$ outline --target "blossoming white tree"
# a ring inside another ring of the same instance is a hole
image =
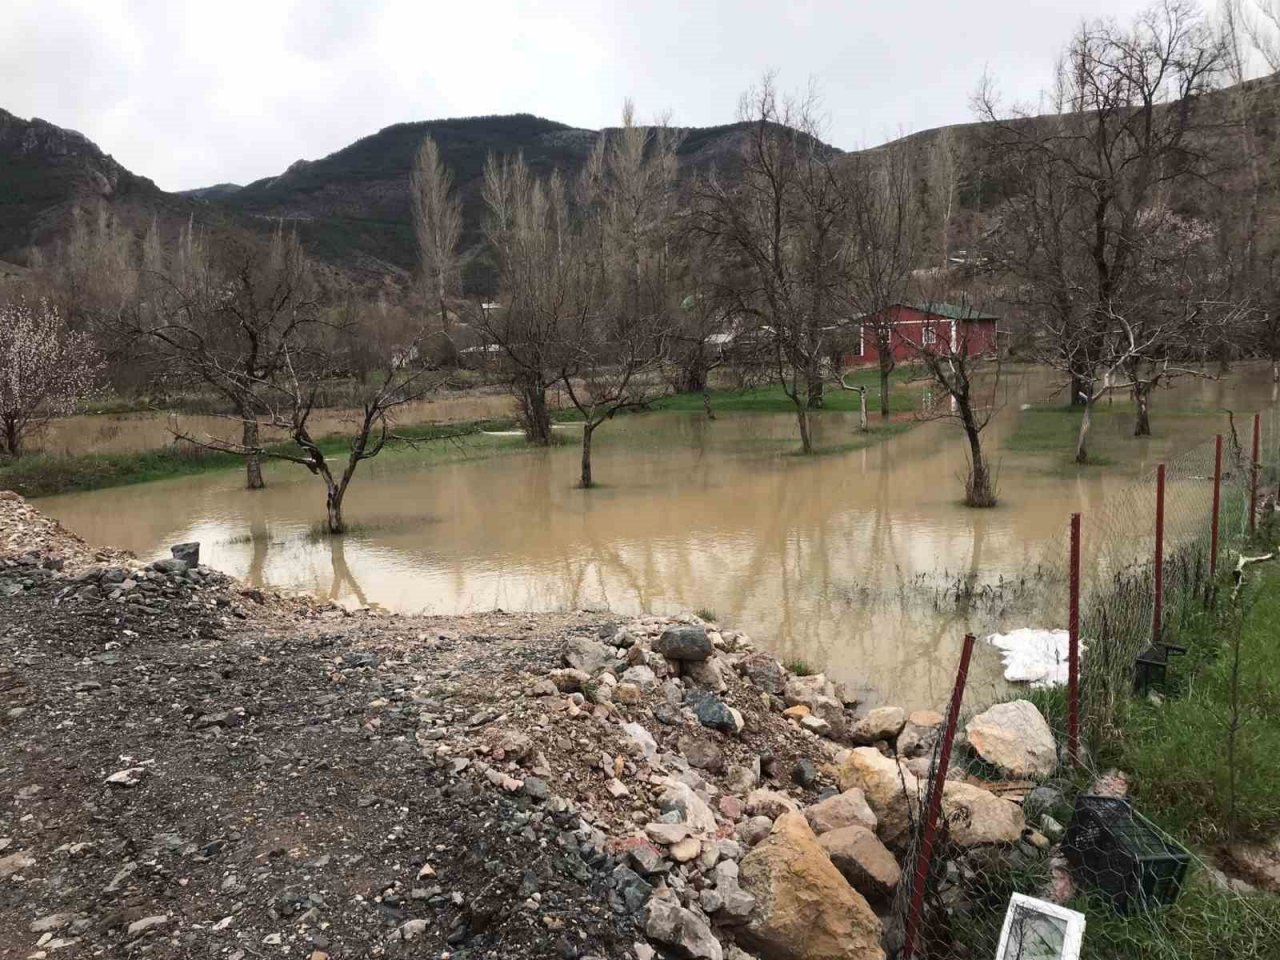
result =
[[[51,418],[67,415],[92,390],[101,362],[88,336],[69,330],[58,310],[44,299],[35,303],[21,299],[0,306],[0,452],[15,458],[21,456],[29,434]]]

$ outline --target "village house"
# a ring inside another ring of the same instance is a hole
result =
[[[977,356],[995,351],[998,345],[997,332],[997,318],[968,305],[935,302],[924,304],[897,303],[883,311],[892,327],[890,344],[894,359],[900,362],[912,362],[922,348],[950,349],[967,356]],[[838,357],[838,368],[843,369],[879,363],[876,334],[880,314],[875,314],[854,323]]]

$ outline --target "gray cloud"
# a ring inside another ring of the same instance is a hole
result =
[[[460,4],[410,0],[239,0],[178,3],[161,0],[7,0],[0,43],[0,108],[78,129],[127,166],[171,190],[225,181],[245,182],[279,172],[296,159],[322,156],[391,123],[452,116],[525,111],[584,127],[615,123],[624,97],[633,97],[643,116],[668,112],[678,125],[707,125],[732,121],[739,95],[767,69],[775,69],[783,87],[803,88],[812,80],[821,91],[828,139],[844,149],[870,145],[907,132],[972,119],[968,100],[986,70],[1009,96],[1027,101],[1047,83],[1055,57],[1081,19],[1103,15],[1128,17],[1148,0],[991,0],[983,4],[906,0],[893,4],[847,0],[736,0],[538,3],[502,0]]]

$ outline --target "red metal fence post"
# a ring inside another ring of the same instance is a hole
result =
[[[1220,499],[1222,472],[1222,461],[1223,439],[1222,434],[1217,434],[1215,441],[1215,456],[1211,527],[1210,579],[1215,579],[1218,555],[1219,541],[1220,506]]]
[[[921,844],[913,867],[910,905],[901,955],[902,960],[910,960],[914,949],[936,834],[937,821],[940,814],[943,788],[945,784],[972,652],[975,641],[974,634],[965,634],[962,652],[953,690],[937,766],[929,784]]]
[[[1253,421],[1251,463],[1250,468],[1250,493],[1248,527],[1250,534],[1256,532],[1256,519],[1260,448],[1260,414],[1255,413]]]
[[[1080,584],[1080,545],[1081,513],[1072,513],[1070,523],[1069,622],[1068,731],[1068,756],[1073,765],[1079,765],[1079,606]]]
[[[1152,633],[1153,643],[1159,643],[1162,632],[1163,579],[1164,517],[1165,493],[1165,464],[1160,464],[1157,469],[1156,493],[1155,544],[1154,569],[1154,587]]]

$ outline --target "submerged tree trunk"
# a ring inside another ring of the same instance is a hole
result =
[[[246,458],[246,488],[252,490],[262,489],[265,485],[262,473],[261,457],[255,453],[249,453]],[[243,418],[242,445],[247,450],[255,450],[259,444],[259,424],[255,415],[251,413],[244,413]]]
[[[711,394],[709,387],[704,386],[702,391],[703,405],[707,420],[715,420],[716,418],[712,405]]]
[[[970,474],[966,487],[965,502],[967,506],[981,508],[995,507],[997,499],[988,468],[982,451],[980,433],[972,416],[966,411],[962,411],[962,420],[969,444]]]
[[[593,485],[591,459],[592,436],[596,425],[589,420],[584,424],[582,441],[580,486],[584,489],[590,489]]]
[[[858,391],[859,394],[860,431],[865,432],[869,431],[867,399],[865,386]]]
[[[1082,465],[1088,463],[1087,438],[1091,423],[1092,401],[1089,397],[1085,404],[1077,439],[1075,458],[1075,462]]]
[[[1134,436],[1151,436],[1151,431],[1149,410],[1151,385],[1140,381],[1136,381],[1133,388],[1136,410],[1135,415]]]
[[[552,442],[551,420],[546,397],[546,387],[543,383],[530,381],[521,385],[518,390],[519,420],[528,442],[546,446]]]
[[[811,431],[810,415],[807,405],[803,402],[797,402],[797,414],[803,454],[811,454],[813,450]]]
[[[890,348],[887,341],[880,353],[879,368],[880,396],[880,413],[883,419],[890,418],[890,378],[893,368],[892,355],[887,352]]]
[[[343,516],[343,501],[345,494],[345,488],[337,484],[327,483],[326,516],[328,532],[332,534],[341,534],[345,532],[345,524]]]

